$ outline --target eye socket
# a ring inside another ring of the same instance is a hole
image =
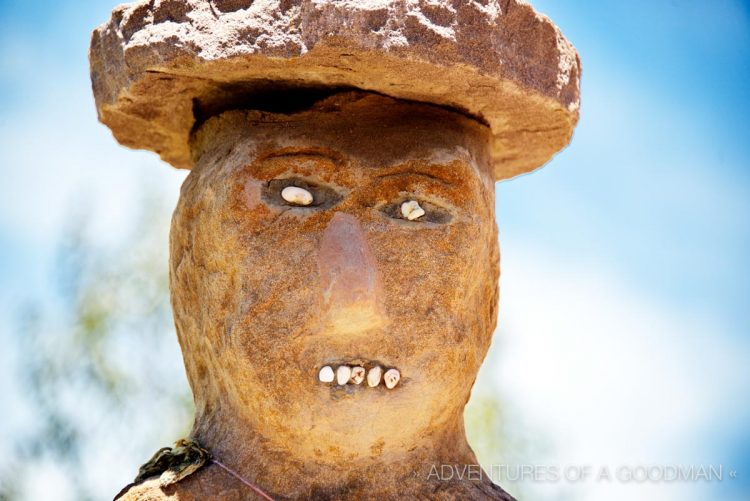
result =
[[[384,206],[379,210],[387,217],[415,223],[423,223],[446,224],[452,220],[453,216],[449,210],[427,201],[411,197],[413,198],[404,198],[390,204]]]
[[[293,177],[295,178],[274,179],[267,182],[262,191],[262,200],[269,205],[315,210],[324,210],[334,206],[342,200],[343,196],[331,187],[318,185],[304,179]]]

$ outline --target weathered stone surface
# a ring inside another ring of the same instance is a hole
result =
[[[321,91],[335,87],[363,89],[398,98],[438,104],[460,110],[489,124],[493,134],[491,150],[494,179],[507,178],[536,169],[567,144],[578,118],[580,65],[576,51],[553,24],[521,0],[145,0],[115,8],[111,20],[94,31],[90,54],[92,81],[100,120],[111,128],[120,144],[156,151],[164,160],[179,168],[193,168],[188,142],[190,132],[198,122],[229,108],[283,107],[291,90]]]
[[[440,479],[432,470],[478,464],[464,434],[463,410],[496,326],[499,262],[489,128],[459,113],[370,94],[349,93],[332,96],[309,110],[291,115],[254,111],[229,111],[207,120],[191,137],[193,168],[184,183],[170,234],[170,279],[176,327],[196,405],[195,423],[191,436],[215,456],[276,499],[512,499],[483,472],[459,479]],[[122,500],[256,499],[254,493],[213,465],[167,489],[152,481],[130,488]],[[342,365],[398,369],[401,379],[395,387],[320,382],[319,369]],[[306,207],[288,205],[279,194],[289,181],[307,186],[318,199]],[[405,200],[417,200],[427,214],[411,222],[399,214]]]

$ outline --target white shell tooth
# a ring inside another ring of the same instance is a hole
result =
[[[336,380],[339,385],[344,385],[348,382],[351,377],[352,369],[348,366],[338,366],[336,373]]]
[[[309,206],[313,201],[313,195],[306,189],[294,186],[287,186],[280,192],[283,199],[291,204],[302,206]]]
[[[400,208],[402,216],[409,220],[414,220],[424,215],[425,213],[424,209],[420,207],[419,202],[412,200],[402,203]]]
[[[385,384],[388,389],[394,388],[398,383],[400,379],[400,374],[398,370],[394,369],[390,369],[384,373],[384,378]]]
[[[320,369],[318,377],[321,382],[328,383],[332,382],[335,378],[333,369],[329,366],[325,366]]]
[[[365,369],[360,366],[352,367],[350,381],[355,384],[359,385],[364,381],[365,377]]]
[[[369,387],[375,387],[379,385],[381,380],[382,374],[382,367],[376,366],[369,370],[367,377],[367,383]]]

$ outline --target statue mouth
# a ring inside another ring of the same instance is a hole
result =
[[[383,384],[387,389],[392,390],[397,386],[401,379],[401,375],[399,370],[395,368],[387,368],[375,363],[351,363],[347,364],[337,364],[325,365],[320,368],[318,372],[318,380],[324,384],[334,384],[339,386],[354,385],[361,385],[366,382],[366,387],[375,388]]]

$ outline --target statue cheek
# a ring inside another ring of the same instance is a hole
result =
[[[253,178],[249,178],[245,183],[243,193],[244,202],[247,208],[251,210],[261,203],[262,182]]]

